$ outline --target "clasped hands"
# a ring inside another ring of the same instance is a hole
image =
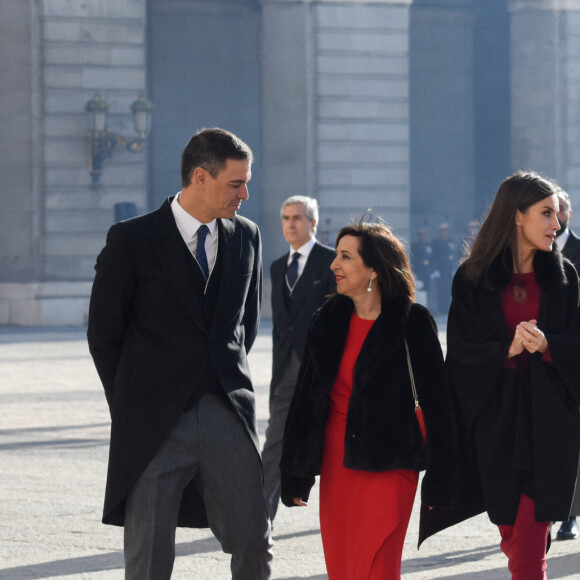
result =
[[[537,326],[537,320],[533,319],[529,321],[522,321],[517,325],[513,340],[510,346],[508,354],[509,359],[522,353],[524,349],[531,353],[539,352],[544,353],[548,347],[548,342],[543,332]]]

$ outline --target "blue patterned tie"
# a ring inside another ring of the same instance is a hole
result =
[[[209,230],[206,225],[202,224],[199,228],[197,232],[196,258],[199,264],[206,279],[207,279],[209,275],[209,271],[207,257],[205,249],[205,240]]]
[[[287,266],[286,278],[289,285],[290,289],[292,289],[298,277],[298,261],[301,254],[298,252],[294,252],[292,256],[292,260],[288,267]]]

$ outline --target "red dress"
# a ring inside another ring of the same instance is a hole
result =
[[[523,321],[527,321],[538,318],[539,314],[541,297],[541,291],[536,281],[535,272],[531,272],[514,276],[511,282],[502,292],[502,300],[503,310],[507,325],[512,335],[514,334],[518,324]],[[504,363],[504,368],[516,368],[523,372],[527,369],[529,357],[529,351],[525,350],[519,355],[510,359],[506,359]],[[548,348],[543,354],[542,358],[546,362],[553,362]]]
[[[353,313],[338,375],[331,391],[330,415],[326,427],[323,458],[320,480],[320,516],[322,541],[329,580],[399,580],[403,545],[411,513],[418,481],[418,472],[411,470],[396,470],[377,473],[350,469],[343,466],[345,448],[344,443],[348,405],[353,385],[354,366],[363,343],[375,320],[363,320]]]

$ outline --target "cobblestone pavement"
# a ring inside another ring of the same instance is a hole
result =
[[[30,329],[0,328],[0,396],[2,415],[0,426],[0,578],[8,580],[60,578],[64,579],[109,580],[123,578],[122,529],[100,524],[108,450],[109,417],[101,387],[88,352],[83,329]],[[498,530],[482,515],[430,539],[417,551],[417,507],[416,503],[404,550],[403,573],[404,580],[497,580],[509,578],[505,558],[498,549]],[[280,508],[275,527],[275,579],[326,579],[319,532],[317,503],[315,490],[308,508]],[[177,537],[177,555],[173,580],[219,580],[229,578],[229,560],[208,530],[180,530]],[[269,328],[266,322],[250,356],[257,394],[259,427],[262,438],[267,424],[267,404],[271,362]],[[580,579],[579,540],[553,543],[549,558],[549,579]]]

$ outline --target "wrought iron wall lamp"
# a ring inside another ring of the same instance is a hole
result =
[[[106,116],[109,104],[96,92],[92,99],[86,103],[85,110],[88,114],[89,128],[89,168],[93,185],[98,183],[102,173],[104,159],[111,156],[119,148],[123,148],[133,153],[142,152],[145,148],[151,125],[151,115],[154,105],[142,95],[131,105],[135,130],[137,134],[137,138],[129,140],[107,129],[106,124]]]

